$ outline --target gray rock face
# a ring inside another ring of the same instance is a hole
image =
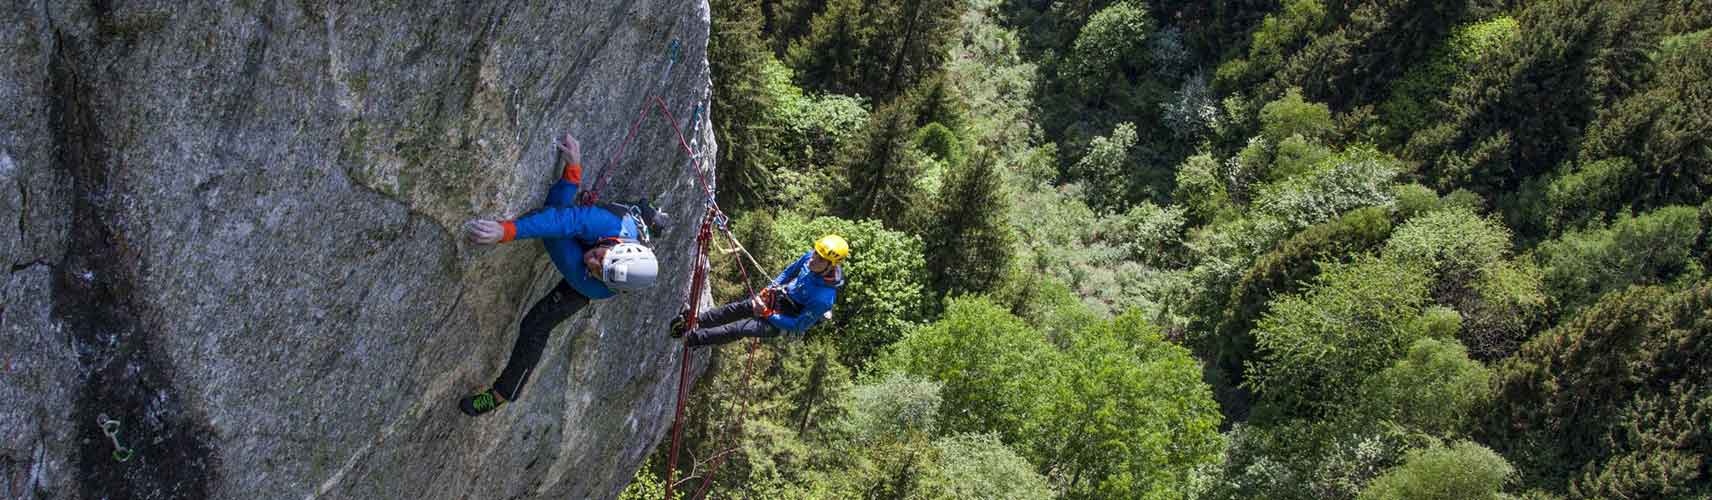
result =
[[[264,2],[12,2],[0,9],[0,99],[10,110],[0,121],[0,252],[8,261],[0,332],[0,493],[12,498],[603,498],[615,496],[671,426],[679,348],[663,331],[687,295],[704,189],[667,120],[650,107],[628,148],[620,148],[644,104],[659,95],[696,148],[711,159],[706,1]],[[597,302],[556,331],[521,400],[475,420],[456,411],[456,399],[491,382],[506,361],[521,314],[559,278],[536,242],[471,246],[457,232],[469,217],[512,218],[538,206],[558,173],[552,139],[566,129],[582,140],[589,183],[610,167],[604,199],[650,198],[674,217],[654,234],[663,278],[653,290]],[[118,463],[95,418],[101,413],[121,422],[119,438],[136,456]]]

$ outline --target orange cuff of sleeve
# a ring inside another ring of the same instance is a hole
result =
[[[562,178],[566,181],[571,183],[580,184],[582,172],[582,166],[577,163],[567,163],[564,168]]]
[[[500,222],[503,232],[500,242],[509,242],[515,239],[516,231],[515,223],[512,221],[504,221]]]

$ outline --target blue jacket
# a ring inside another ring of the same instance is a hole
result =
[[[775,278],[774,283],[781,287],[790,300],[801,307],[800,313],[792,316],[776,313],[769,315],[766,319],[768,323],[782,331],[799,334],[820,321],[825,313],[830,311],[836,299],[837,290],[845,283],[841,267],[835,268],[829,277],[809,271],[807,264],[813,252],[807,252]]]
[[[582,259],[585,249],[595,246],[603,239],[613,237],[635,239],[639,237],[639,230],[634,220],[628,217],[621,217],[604,208],[596,206],[579,206],[574,203],[580,182],[581,166],[567,165],[562,176],[550,190],[544,206],[513,221],[500,222],[505,232],[502,242],[517,239],[540,239],[553,263],[571,287],[590,299],[605,299],[616,295],[602,281],[590,275]]]

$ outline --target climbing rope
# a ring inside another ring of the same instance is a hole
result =
[[[700,154],[691,145],[665,101],[656,94],[645,98],[639,111],[624,139],[592,183],[578,194],[577,204],[592,205],[596,203],[612,172],[620,163],[647,116],[651,102],[671,126],[682,149],[689,158],[689,165],[696,173],[705,194],[706,211],[697,234],[693,259],[695,270],[692,277],[688,300],[689,317],[685,318],[686,329],[696,329],[702,289],[706,286],[706,274],[710,264],[707,257],[715,226],[760,271],[760,265],[730,232],[729,219],[718,206]],[[679,378],[673,423],[671,451],[667,471],[665,495],[668,500],[674,498],[677,462],[682,444],[682,430],[689,382],[690,350],[686,345],[680,355]],[[758,339],[751,339],[744,371],[742,405],[737,421],[739,426],[747,417],[754,357],[760,343]],[[717,471],[730,454],[722,452],[715,455],[707,473],[692,498],[700,498],[711,485]],[[658,85],[663,87],[680,55],[681,45],[675,38],[671,43]],[[689,122],[692,128],[698,128],[706,102],[701,102],[693,111]],[[754,296],[755,290],[743,261],[739,258],[737,263],[750,294]]]
[[[634,139],[647,115],[650,102],[645,96],[641,105],[637,116],[621,144],[615,151],[605,167],[601,169],[595,180],[588,189],[582,190],[578,193],[577,205],[592,205],[598,202],[600,192],[628,149],[629,144]],[[680,41],[674,38],[670,43],[663,71],[656,85],[662,88],[669,78],[672,69],[680,56]]]
[[[656,95],[652,99],[657,108],[671,125],[681,148],[689,157],[690,165],[695,171],[706,196],[706,212],[698,232],[694,257],[695,267],[689,292],[688,306],[689,316],[686,320],[686,330],[696,329],[702,289],[706,282],[706,275],[710,262],[707,255],[715,227],[760,271],[761,267],[730,231],[729,219],[718,206],[706,171],[701,162],[702,156],[696,153],[664,100]],[[674,499],[677,481],[675,476],[682,439],[682,430],[689,382],[690,348],[686,346],[681,352],[678,389],[673,425],[671,450],[667,470],[665,499]],[[733,426],[741,433],[741,425],[747,418],[751,396],[754,359],[760,344],[759,339],[751,339],[746,357],[742,385],[741,407],[734,425],[729,421],[721,435],[729,437]],[[701,484],[690,498],[699,498],[707,492],[716,476],[718,470],[730,455],[729,450],[715,453],[703,478]],[[752,280],[742,259],[738,258],[736,263],[751,297],[755,294]],[[691,125],[698,124],[703,104],[696,107],[691,116]],[[722,439],[715,439],[715,450],[719,450]]]
[[[689,381],[690,349],[686,344],[681,351],[679,379],[673,423],[671,452],[667,470],[665,498],[669,500],[674,499],[675,482],[675,472],[681,444],[682,426],[686,401],[686,388]],[[695,268],[690,289],[688,313],[686,320],[686,331],[692,331],[697,327],[699,306],[701,294],[697,292],[704,286],[707,267],[705,260],[707,245],[711,242],[712,213],[710,210],[703,218],[696,240]]]
[[[742,380],[741,408],[735,420],[735,432],[730,431],[734,424],[728,423],[726,431],[721,433],[727,437],[741,434],[743,425],[746,421],[752,396],[751,378],[753,371],[754,359],[760,343],[759,339],[752,338],[749,342]],[[690,498],[695,499],[702,498],[710,487],[719,469],[730,455],[730,450],[717,452],[701,485]],[[741,259],[733,255],[750,296],[755,296],[756,292],[747,269]],[[726,229],[723,234],[735,244],[737,239]],[[716,439],[714,449],[719,451],[723,446]]]

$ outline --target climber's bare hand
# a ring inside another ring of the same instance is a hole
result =
[[[499,223],[494,221],[481,219],[474,219],[465,223],[464,227],[466,236],[470,242],[478,244],[494,244],[499,242],[503,235],[503,229]]]
[[[566,162],[579,165],[582,164],[580,150],[580,144],[571,133],[567,132],[560,138],[558,145],[558,149],[565,157]]]

